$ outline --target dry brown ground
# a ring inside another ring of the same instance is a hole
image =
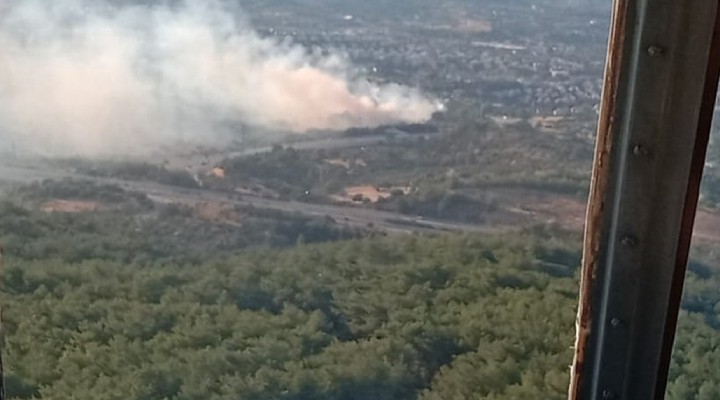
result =
[[[104,208],[101,203],[93,201],[82,201],[60,200],[53,200],[43,203],[40,207],[40,209],[45,212],[52,213],[76,213],[97,211]]]
[[[539,223],[554,223],[565,228],[575,230],[581,230],[584,225],[586,203],[580,199],[569,197],[532,194],[528,193],[524,196],[516,196],[516,203],[506,209],[526,219]],[[720,211],[702,209],[697,214],[693,238],[700,242],[720,244]]]
[[[342,194],[330,196],[332,200],[349,203],[357,202],[355,199],[361,196],[363,200],[366,200],[372,203],[375,203],[382,199],[385,199],[391,197],[394,190],[399,190],[406,194],[410,193],[411,189],[410,187],[400,187],[384,188],[371,185],[360,185],[358,186],[348,187],[344,189]]]

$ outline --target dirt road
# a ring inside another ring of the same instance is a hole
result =
[[[87,180],[99,183],[114,184],[129,190],[145,193],[156,201],[175,202],[204,202],[211,201],[261,209],[268,209],[291,213],[298,213],[310,216],[329,218],[340,224],[365,228],[369,227],[390,232],[407,233],[416,232],[459,231],[495,233],[511,229],[510,227],[467,224],[412,217],[404,214],[357,207],[318,204],[289,201],[274,200],[250,196],[239,196],[222,192],[203,189],[189,189],[149,182],[97,177],[76,174],[69,170],[53,169],[40,163],[33,166],[11,165],[0,165],[0,181],[15,183],[28,183],[41,180],[70,178]]]

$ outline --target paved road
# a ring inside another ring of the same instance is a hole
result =
[[[149,182],[97,177],[76,174],[69,170],[53,169],[39,164],[35,166],[9,165],[0,165],[0,182],[26,183],[48,179],[76,178],[90,180],[98,183],[115,184],[126,189],[145,193],[152,198],[159,201],[182,202],[196,202],[211,201],[295,213],[318,217],[329,217],[341,224],[359,227],[370,227],[390,232],[427,232],[450,231],[484,232],[493,233],[511,229],[506,227],[466,224],[454,222],[417,218],[403,214],[359,207],[317,204],[292,201],[273,200],[244,195],[241,197],[223,192],[203,189],[189,189]]]

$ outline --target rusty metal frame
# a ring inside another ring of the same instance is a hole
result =
[[[587,212],[575,350],[569,394],[569,400],[620,399],[664,399],[669,365],[702,174],[720,73],[720,7],[717,0],[615,0],[589,203]]]

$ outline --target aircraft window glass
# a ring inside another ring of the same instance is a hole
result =
[[[713,368],[720,365],[720,350],[716,347],[720,337],[720,300],[718,286],[720,279],[720,255],[717,250],[720,239],[718,206],[720,202],[720,156],[718,114],[720,107],[716,107],[716,111],[705,165],[700,197],[700,203],[695,221],[692,250],[685,281],[682,305],[674,347],[667,391],[667,400],[692,399],[709,399],[720,395],[720,384]]]
[[[3,349],[8,399],[196,399],[431,400],[465,398],[510,399],[565,399],[574,338],[581,242],[610,19],[610,0],[448,0],[284,1],[22,0],[0,2],[0,237],[3,243]],[[689,301],[678,342],[690,347],[675,364],[686,366],[670,385],[703,392],[712,370],[686,363],[713,343],[684,333],[692,320],[706,339],[714,336],[712,303]],[[690,287],[703,298],[712,292],[714,252],[698,252],[698,263],[709,274],[691,278]]]

